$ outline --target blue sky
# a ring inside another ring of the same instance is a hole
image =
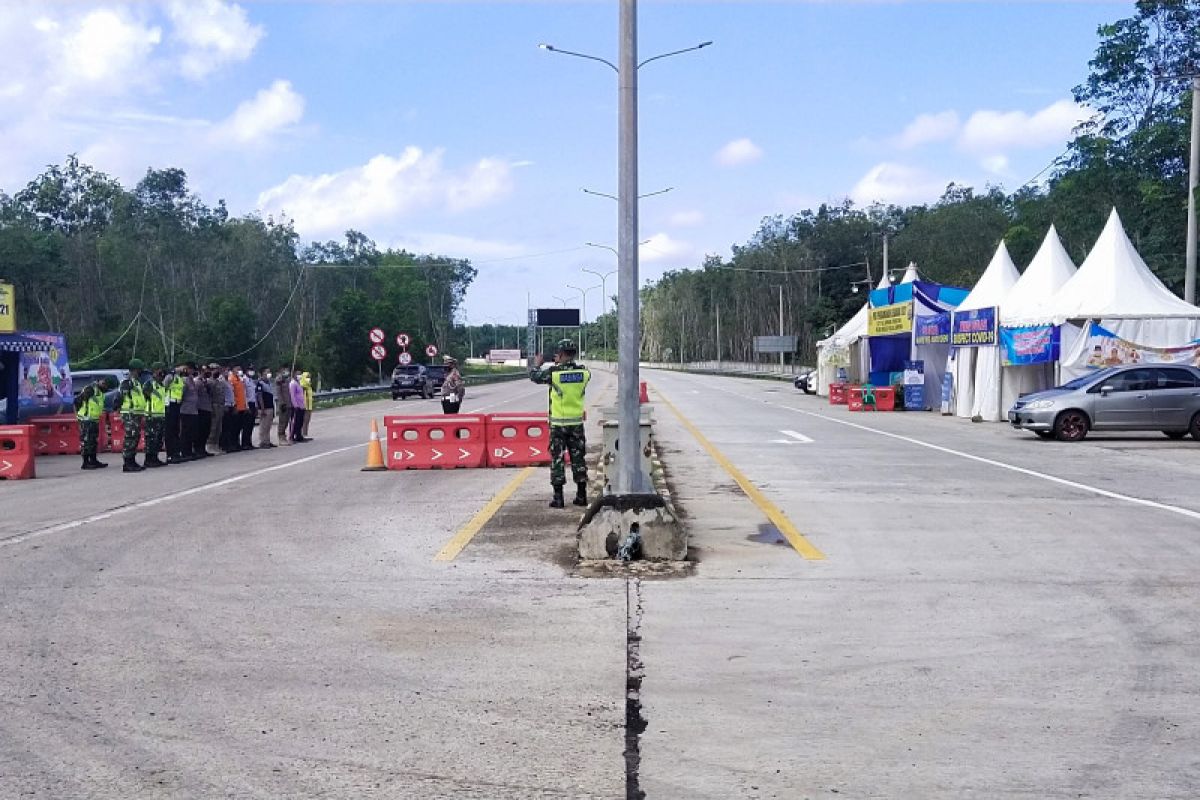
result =
[[[544,307],[598,282],[580,268],[611,271],[616,257],[584,243],[616,244],[616,204],[580,191],[616,192],[616,75],[601,65],[538,50],[539,41],[616,60],[617,2],[230,2],[226,0],[6,2],[0,5],[0,50],[10,54],[0,87],[0,190],[11,192],[71,151],[132,186],[148,167],[181,166],[208,203],[224,197],[233,212],[287,215],[306,240],[335,238],[355,227],[384,245],[474,259],[480,272],[463,309],[471,323],[522,321],[527,295]],[[712,39],[713,47],[651,64],[641,71],[641,191],[674,188],[642,203],[642,278],[699,265],[706,252],[723,255],[752,236],[764,216],[794,213],[828,200],[923,202],[936,199],[949,181],[1016,188],[1042,170],[1065,149],[1071,127],[1088,113],[1070,101],[1070,89],[1085,79],[1099,24],[1131,15],[1133,2],[643,2],[639,19],[642,58]],[[589,317],[599,310],[599,290],[588,294]]]

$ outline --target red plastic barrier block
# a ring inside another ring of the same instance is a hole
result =
[[[81,451],[80,434],[77,419],[72,415],[60,415],[52,417],[31,418],[28,423],[35,428],[33,443],[35,455],[78,455]]]
[[[532,466],[549,464],[551,460],[549,450],[549,438],[550,430],[546,413],[529,412],[525,413],[497,413],[488,415],[486,424],[487,466],[496,467]]]
[[[829,403],[832,405],[846,405],[848,402],[848,385],[844,383],[830,383]]]
[[[875,390],[876,398],[875,410],[880,411],[895,411],[895,402],[896,398],[894,388],[890,387],[880,387]]]
[[[386,434],[386,457],[388,468],[393,470],[478,468],[484,466],[487,452],[485,433],[487,421],[483,415],[456,414],[435,416],[388,416],[384,418]]]
[[[35,437],[35,425],[16,425],[14,426],[0,426],[0,480],[18,480],[35,478],[35,454],[33,448]]]
[[[864,411],[863,390],[859,387],[847,387],[846,392],[847,403],[849,412],[860,412]]]
[[[110,452],[119,453],[123,452],[124,440],[124,425],[119,413],[111,413],[107,415],[108,419],[108,448]],[[137,452],[143,452],[145,443],[145,433],[143,428],[137,448]],[[102,425],[102,437],[103,435],[103,423]]]

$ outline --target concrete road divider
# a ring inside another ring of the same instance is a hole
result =
[[[384,418],[387,441],[387,467],[392,470],[477,468],[485,465],[487,452],[485,436],[486,420],[483,415],[458,414],[430,416],[388,416]]]
[[[34,429],[33,447],[36,455],[80,455],[81,447],[78,423],[74,415],[57,415],[50,417],[38,417],[29,419],[29,423]]]
[[[549,427],[546,413],[520,413],[492,413],[486,418],[487,467],[523,467],[549,464],[551,460],[549,449]]]
[[[33,445],[35,438],[35,427],[31,425],[0,426],[0,480],[18,480],[35,478],[35,456]]]

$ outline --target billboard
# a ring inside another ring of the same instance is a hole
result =
[[[796,353],[798,336],[792,335],[787,336],[755,336],[753,343],[754,353]]]
[[[869,312],[867,336],[885,336],[912,332],[913,322],[913,305],[911,300],[899,303],[872,308]]]
[[[24,337],[45,342],[45,350],[20,353],[18,395],[19,416],[23,419],[36,416],[50,416],[62,413],[73,413],[73,393],[66,344],[64,335],[55,333],[23,332]]]
[[[580,327],[580,314],[579,309],[557,308],[541,308],[536,310],[536,326],[541,327]]]

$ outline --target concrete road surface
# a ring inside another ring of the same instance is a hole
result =
[[[76,458],[42,459],[38,481],[0,484],[0,798],[561,798],[929,798],[996,797],[1193,798],[1200,794],[1200,687],[1196,680],[1200,444],[1157,436],[1098,437],[1073,446],[930,414],[850,414],[780,383],[648,372],[660,446],[699,561],[692,576],[667,580],[582,578],[572,575],[574,511],[547,510],[548,478],[544,469],[361,473],[371,417],[434,410],[434,402],[372,403],[317,413],[311,444],[228,456],[139,475],[79,472]],[[544,409],[545,389],[522,382],[474,388],[463,411]],[[599,369],[590,396],[593,409],[612,403],[615,380]],[[631,672],[629,642],[641,647]]]

